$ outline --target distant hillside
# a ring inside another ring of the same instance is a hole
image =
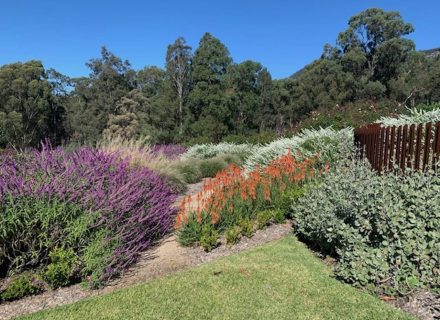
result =
[[[430,58],[435,58],[440,55],[440,47],[438,48],[430,49],[426,50],[422,50],[420,51],[424,53]]]

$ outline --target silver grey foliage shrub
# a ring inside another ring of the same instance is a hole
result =
[[[266,166],[275,159],[286,154],[290,151],[297,157],[310,157],[319,154],[319,161],[332,163],[345,156],[348,152],[352,150],[354,146],[353,139],[353,132],[352,128],[347,128],[340,130],[335,130],[331,128],[322,128],[317,130],[313,129],[306,129],[294,136],[289,138],[282,138],[255,149],[246,160],[244,166],[247,171],[252,171],[257,166],[262,167]]]
[[[305,196],[299,199],[294,208],[294,217],[297,222],[296,231],[299,236],[316,246],[323,252],[337,257],[336,275],[343,280],[356,286],[373,288],[377,291],[393,294],[405,294],[417,287],[429,287],[434,290],[440,290],[440,172],[412,172],[404,175],[393,173],[378,175],[371,170],[368,164],[346,159],[336,165],[317,186],[309,190]]]
[[[383,117],[375,122],[380,123],[384,126],[398,126],[416,124],[424,123],[429,122],[435,122],[440,121],[440,103],[437,108],[435,104],[433,110],[414,109],[410,109],[408,114],[400,114],[397,118],[389,117]]]
[[[200,159],[206,159],[215,157],[221,155],[236,155],[243,159],[245,158],[256,149],[258,148],[258,145],[254,145],[245,143],[241,144],[237,144],[231,143],[224,142],[216,144],[201,144],[195,145],[189,148],[185,153],[181,155],[181,160]]]

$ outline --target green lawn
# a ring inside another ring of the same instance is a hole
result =
[[[141,285],[121,290],[114,293],[86,300],[45,312],[38,313],[19,319],[58,319],[62,320],[79,319],[196,319],[329,319],[413,319],[370,295],[359,291],[332,278],[330,270],[301,243],[292,236],[285,239],[271,243],[249,251],[218,260],[214,262]]]

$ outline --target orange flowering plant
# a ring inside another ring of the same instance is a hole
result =
[[[224,170],[217,173],[215,177],[205,182],[201,191],[195,195],[185,197],[180,204],[180,210],[176,218],[175,228],[180,230],[190,227],[209,224],[217,229],[223,230],[236,224],[242,220],[253,220],[258,211],[273,207],[276,200],[287,188],[301,184],[309,178],[315,175],[314,165],[316,157],[298,161],[290,152],[274,160],[266,167],[261,169],[257,167],[251,172],[247,173],[240,167],[231,165]]]

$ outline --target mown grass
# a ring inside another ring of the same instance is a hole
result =
[[[61,319],[65,320],[78,319],[205,319],[381,319],[414,319],[368,294],[357,290],[332,278],[330,269],[321,262],[301,243],[292,236],[249,251],[218,260],[214,262],[141,285],[121,290],[111,294],[89,299],[70,305],[20,318],[33,320],[42,319]]]

